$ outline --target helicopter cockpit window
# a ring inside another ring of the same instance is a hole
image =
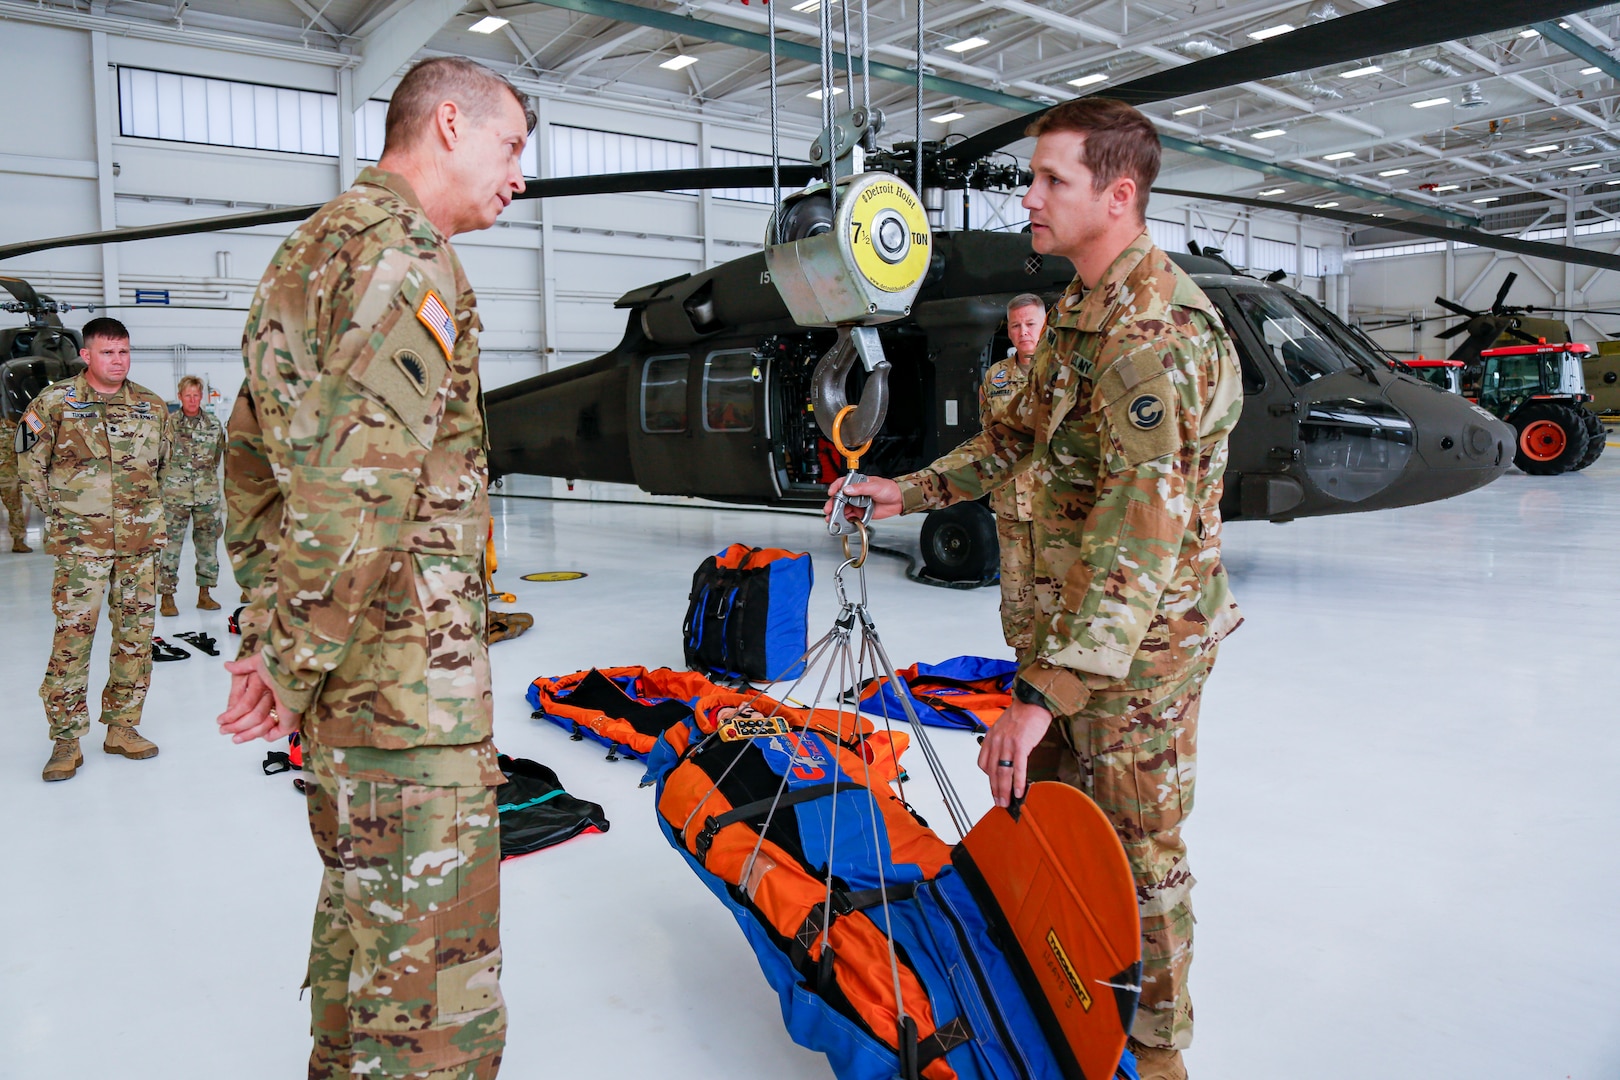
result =
[[[649,433],[679,433],[687,430],[687,379],[688,357],[683,355],[648,358],[644,365],[641,392],[641,423],[643,431]]]
[[[1282,292],[1234,290],[1233,296],[1239,308],[1284,372],[1295,385],[1303,386],[1325,376],[1348,370],[1356,370],[1356,364],[1348,355],[1313,326]]]
[[[703,380],[704,430],[719,432],[742,432],[753,430],[755,413],[755,385],[758,380],[758,361],[752,349],[713,353],[706,360]]]

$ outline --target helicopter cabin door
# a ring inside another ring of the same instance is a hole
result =
[[[631,391],[638,421],[632,432],[632,456],[637,483],[651,493],[712,497],[762,497],[775,495],[765,423],[763,363],[751,342],[652,355],[642,359]]]

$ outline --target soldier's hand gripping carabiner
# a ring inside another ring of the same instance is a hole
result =
[[[850,484],[862,483],[868,478],[858,470],[860,458],[871,446],[870,440],[854,449],[847,447],[843,441],[843,425],[848,416],[856,411],[856,406],[844,406],[834,418],[830,436],[836,450],[845,460],[850,470],[834,497],[832,511],[828,519],[829,534],[844,537],[847,550],[847,537],[856,533],[858,529],[864,537],[864,526],[870,522],[874,509],[872,497],[848,492]],[[858,519],[851,519],[847,512],[848,507],[861,511]]]

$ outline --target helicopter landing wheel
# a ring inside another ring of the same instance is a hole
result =
[[[1536,402],[1521,408],[1511,419],[1519,433],[1514,464],[1529,475],[1555,475],[1579,468],[1578,463],[1587,452],[1590,438],[1586,422],[1577,410],[1569,406],[1550,402]]]
[[[920,537],[923,560],[928,575],[945,581],[986,582],[999,571],[999,546],[994,515],[988,508],[976,502],[968,502],[929,512],[925,520]]]

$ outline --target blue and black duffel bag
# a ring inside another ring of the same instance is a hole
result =
[[[810,554],[733,544],[705,561],[694,575],[688,609],[683,625],[685,662],[690,669],[704,671],[723,678],[761,682],[796,678],[803,671],[803,658],[808,642],[808,602],[814,579]]]

